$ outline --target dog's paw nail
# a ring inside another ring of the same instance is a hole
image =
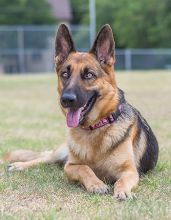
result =
[[[134,199],[136,198],[136,195],[135,194],[131,192],[121,191],[117,190],[119,191],[116,190],[114,193],[114,198],[118,200],[118,201],[122,201]]]
[[[115,193],[114,198],[120,201],[123,201],[127,199],[127,197],[125,193],[123,192],[118,192],[120,193]]]
[[[91,185],[88,189],[88,190],[90,193],[105,194],[109,192],[109,188],[106,184],[102,183],[98,183]]]

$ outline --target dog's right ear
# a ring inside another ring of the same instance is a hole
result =
[[[70,33],[66,25],[65,24],[61,24],[58,29],[55,42],[55,60],[57,65],[59,65],[63,63],[67,58],[70,53],[72,52],[76,52],[76,50]]]
[[[115,44],[112,30],[110,26],[110,25],[107,24],[102,27],[97,36],[93,45],[93,46],[89,52],[94,54],[99,62],[102,66],[110,65],[111,66],[114,64],[115,60],[115,54],[114,56],[115,50]]]

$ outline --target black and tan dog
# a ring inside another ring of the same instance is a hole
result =
[[[140,113],[125,100],[124,93],[117,87],[114,74],[115,52],[115,46],[112,31],[109,25],[103,26],[98,35],[91,50],[87,53],[77,52],[74,45],[70,34],[66,26],[62,24],[59,28],[57,34],[55,47],[56,57],[55,55],[56,69],[58,80],[58,90],[60,97],[61,108],[66,117],[67,124],[69,128],[69,136],[66,144],[54,151],[40,152],[36,152],[20,150],[10,153],[6,159],[12,162],[8,167],[9,171],[16,170],[22,170],[40,163],[45,163],[66,162],[64,169],[67,176],[71,181],[78,181],[86,188],[88,192],[97,193],[104,193],[108,192],[107,181],[114,182],[114,196],[119,199],[123,200],[132,197],[131,191],[137,184],[139,180],[139,175],[155,167],[158,156],[158,145],[155,137],[150,127]]]

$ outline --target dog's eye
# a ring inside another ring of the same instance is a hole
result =
[[[83,77],[85,79],[94,79],[95,78],[95,74],[91,72],[88,72],[84,74]]]
[[[62,78],[67,79],[71,76],[70,75],[69,73],[65,71],[66,72],[62,72],[61,75]]]

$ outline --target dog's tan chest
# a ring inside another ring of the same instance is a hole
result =
[[[107,134],[103,135],[105,134],[99,130],[87,132],[85,134],[85,131],[80,129],[78,132],[76,132],[72,130],[69,135],[68,144],[71,151],[82,161],[92,162],[92,163],[102,160],[105,155],[107,151],[107,150],[111,148],[112,142],[111,138]]]
[[[111,135],[106,134],[102,136],[97,135],[97,136],[93,135],[93,138],[90,133],[89,137],[84,135],[80,135],[79,138],[76,136],[70,136],[69,142],[69,146],[71,154],[69,158],[69,160],[71,163],[87,165],[93,169],[97,176],[101,178],[102,179],[108,179],[113,180],[117,177],[120,167],[121,167],[129,161],[133,161],[134,160],[134,156],[131,142],[129,140],[125,142],[114,148],[110,147],[112,146],[112,142],[113,140]]]

